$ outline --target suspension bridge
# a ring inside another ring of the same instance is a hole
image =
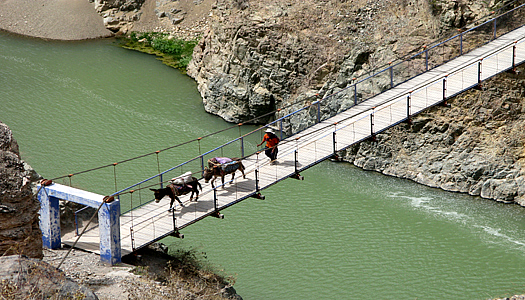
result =
[[[409,121],[411,117],[433,106],[445,103],[450,98],[472,88],[480,88],[484,81],[502,72],[514,72],[517,66],[525,61],[525,27],[511,22],[524,14],[525,4],[480,23],[432,46],[424,46],[423,50],[397,63],[391,63],[380,71],[320,99],[303,104],[300,109],[290,109],[290,113],[281,112],[282,116],[269,124],[167,170],[107,196],[100,195],[47,181],[41,184],[38,196],[42,204],[41,217],[44,245],[49,248],[61,247],[61,243],[100,254],[102,260],[113,264],[120,262],[121,257],[168,236],[182,237],[180,230],[209,216],[223,218],[221,211],[250,197],[263,198],[261,191],[287,178],[302,179],[300,172],[332,157],[337,157],[338,152],[367,139],[401,122]],[[197,201],[192,201],[186,196],[180,197],[185,206],[178,205],[174,211],[168,211],[168,198],[157,203],[152,199],[138,205],[133,205],[133,194],[140,189],[162,186],[171,178],[183,173],[182,168],[202,171],[208,158],[220,156],[227,147],[232,156],[242,157],[245,168],[245,179],[238,171],[233,181],[228,174],[224,185],[216,183],[215,189],[202,181],[203,189]],[[97,226],[83,232],[80,237],[61,240],[59,224],[58,199],[80,203],[97,209],[99,221]],[[246,153],[245,142],[251,138],[260,140],[260,132],[269,126],[275,128],[281,138],[278,161],[273,165],[262,152]],[[131,204],[131,210],[121,213],[120,206],[124,196]],[[327,107],[339,102],[341,110],[331,114]]]

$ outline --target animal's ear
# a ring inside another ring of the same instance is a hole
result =
[[[150,188],[150,190],[156,192],[157,190],[158,189],[154,189]]]

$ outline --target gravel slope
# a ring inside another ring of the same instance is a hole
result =
[[[76,40],[91,39],[111,36],[112,32],[106,29],[103,22],[103,18],[95,11],[94,4],[86,0],[0,0],[0,29],[11,32],[24,35],[48,39],[65,40]]]

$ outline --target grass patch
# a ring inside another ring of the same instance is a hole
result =
[[[158,59],[168,66],[179,69],[184,73],[186,73],[186,68],[191,60],[194,48],[198,42],[197,40],[192,40],[188,41],[175,38],[166,33],[154,32],[132,32],[126,37],[120,37],[122,47],[127,49],[139,51],[145,53],[156,55]]]

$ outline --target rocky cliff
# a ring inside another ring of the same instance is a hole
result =
[[[315,1],[308,0],[298,2],[282,0],[268,1],[217,0],[217,4],[210,19],[210,24],[194,53],[193,59],[188,68],[188,74],[196,79],[206,111],[218,115],[231,122],[241,122],[285,106],[304,97],[318,93],[321,97],[351,84],[353,78],[364,76],[374,69],[420,48],[455,26],[461,26],[488,12],[489,7],[473,1],[393,1],[387,0],[371,1],[355,0],[351,1],[337,0]],[[338,110],[343,103],[333,103],[333,109]]]
[[[35,183],[39,178],[38,174],[27,164],[21,159],[18,145],[7,125],[0,123],[0,255],[22,254],[35,258],[42,258],[42,241],[41,232],[39,226],[39,217],[38,213],[40,205],[35,195]]]

